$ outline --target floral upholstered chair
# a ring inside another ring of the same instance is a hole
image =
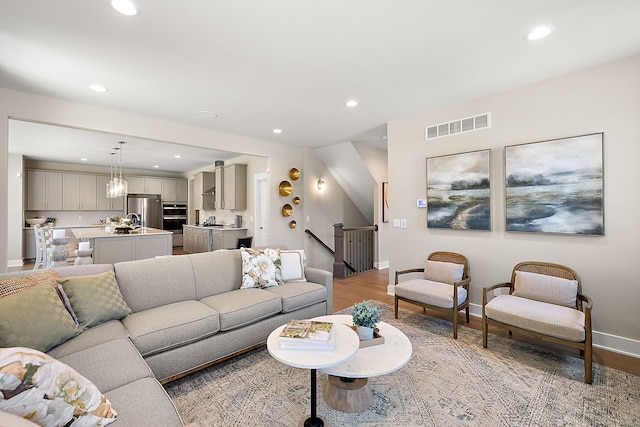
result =
[[[578,274],[570,268],[562,265],[543,262],[521,262],[512,269],[511,281],[494,285],[483,289],[483,347],[487,349],[488,330],[489,326],[496,327],[507,330],[510,336],[514,332],[538,339],[579,349],[584,358],[585,383],[592,384],[592,339],[591,318],[592,300],[581,293],[581,283]],[[508,288],[508,294],[493,296],[495,289]]]
[[[469,286],[471,279],[469,275],[469,263],[466,257],[457,253],[440,251],[431,253],[427,258],[424,268],[396,271],[395,278],[395,318],[398,318],[398,304],[400,300],[421,306],[424,313],[427,309],[444,313],[451,316],[453,324],[453,337],[457,340],[458,318],[458,312],[464,309],[466,314],[466,322],[469,323]],[[400,282],[400,276],[410,273],[423,273],[422,278],[414,278]]]

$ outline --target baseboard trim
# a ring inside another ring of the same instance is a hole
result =
[[[24,261],[23,259],[20,259],[16,260],[8,260],[7,265],[7,267],[21,267],[24,265]]]
[[[388,269],[389,267],[389,262],[387,259],[386,261],[376,262],[374,262],[374,268],[379,269],[377,270]]]

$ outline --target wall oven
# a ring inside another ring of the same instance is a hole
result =
[[[187,204],[179,204],[165,203],[163,206],[163,229],[174,233],[173,238],[173,246],[183,246],[183,235],[182,237],[183,230],[182,226],[187,224]]]

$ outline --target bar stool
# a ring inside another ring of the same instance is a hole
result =
[[[36,270],[40,268],[45,269],[45,261],[46,257],[45,252],[45,238],[43,229],[38,225],[34,225],[35,238],[36,248],[36,256],[34,265],[33,269]]]

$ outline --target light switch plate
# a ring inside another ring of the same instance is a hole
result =
[[[400,224],[400,219],[393,219],[393,227],[398,228],[399,228],[401,223]]]

